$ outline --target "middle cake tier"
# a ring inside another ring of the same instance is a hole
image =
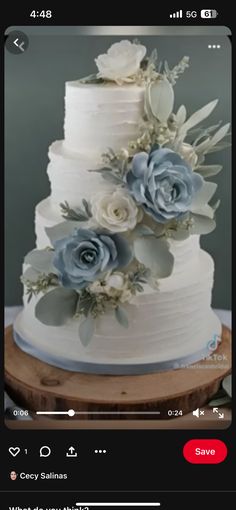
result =
[[[113,185],[104,180],[102,176],[99,172],[93,171],[105,166],[100,157],[95,158],[88,155],[82,155],[66,149],[62,141],[55,141],[49,148],[48,156],[50,161],[48,165],[47,172],[50,181],[51,189],[51,199],[53,204],[58,206],[62,202],[67,201],[71,207],[75,207],[80,205],[83,198],[88,200],[93,193],[114,189],[114,183]]]

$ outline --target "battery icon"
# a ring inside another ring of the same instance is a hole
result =
[[[215,10],[209,9],[204,9],[206,10],[201,10],[201,17],[204,18],[216,18],[218,14],[219,13]]]

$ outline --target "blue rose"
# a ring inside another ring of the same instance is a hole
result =
[[[158,222],[165,223],[172,219],[178,219],[190,210],[191,204],[195,193],[199,191],[203,184],[203,178],[192,170],[184,160],[175,152],[167,148],[155,148],[149,154],[142,152],[135,155],[132,162],[132,169],[126,174],[126,182],[131,194],[138,204],[141,204],[144,210]]]
[[[132,257],[132,252],[126,240],[121,236],[117,234],[108,234],[105,232],[97,232],[87,229],[80,228],[75,230],[72,236],[57,240],[54,244],[55,251],[53,261],[53,266],[57,269],[59,280],[63,287],[78,289],[86,287],[89,282],[93,282],[101,276],[103,272],[125,266],[129,263]]]

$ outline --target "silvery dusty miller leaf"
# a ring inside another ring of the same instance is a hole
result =
[[[212,101],[191,115],[187,121],[183,124],[180,130],[179,134],[185,133],[193,127],[201,122],[210,115],[213,110],[216,106],[218,102],[218,98],[217,100]]]
[[[79,334],[80,340],[83,346],[87,346],[91,340],[93,336],[95,328],[95,322],[94,318],[90,315],[89,316],[81,320],[79,327]]]
[[[225,137],[229,129],[230,125],[230,123],[227,123],[218,130],[213,136],[210,141],[209,146],[209,147],[213,147],[215,145]]]
[[[109,182],[113,184],[119,184],[123,183],[122,179],[118,176],[117,176],[112,173],[108,173],[103,171],[102,173],[102,177]]]
[[[186,115],[187,115],[186,109],[184,105],[181,105],[178,110],[176,114],[176,122],[179,127],[182,126],[186,119]]]

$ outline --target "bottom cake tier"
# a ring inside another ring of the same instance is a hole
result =
[[[33,298],[30,302],[18,316],[14,324],[14,340],[21,349],[35,357],[54,366],[73,371],[102,374],[142,374],[180,368],[196,362],[207,356],[217,342],[221,334],[221,323],[211,308],[211,294],[213,283],[214,264],[212,258],[202,250],[200,250],[198,261],[194,271],[180,285],[179,276],[167,278],[159,290],[145,289],[145,293],[135,298],[135,302],[127,306],[130,325],[127,330],[116,322],[112,312],[96,320],[96,330],[93,338],[88,346],[84,347],[80,342],[78,330],[78,319],[70,320],[65,326],[55,327],[42,325],[35,317],[34,309],[37,298]]]

